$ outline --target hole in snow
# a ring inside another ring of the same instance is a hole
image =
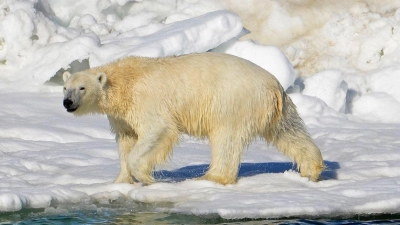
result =
[[[0,50],[2,50],[5,42],[4,38],[0,37]]]
[[[45,83],[46,85],[55,86],[63,85],[64,83],[62,76],[64,72],[69,71],[67,72],[74,73],[85,70],[90,68],[89,60],[87,59],[85,59],[81,61],[77,60],[74,61],[69,64],[69,68],[66,70],[62,68],[58,71],[56,73],[50,80]]]
[[[30,39],[33,41],[35,41],[39,40],[39,37],[36,35],[32,35]]]
[[[305,86],[304,83],[304,79],[300,77],[299,77],[293,82],[295,83],[286,90],[286,91],[288,94],[293,93],[300,93],[304,90]]]
[[[0,64],[5,65],[6,65],[7,61],[5,60],[0,60]]]

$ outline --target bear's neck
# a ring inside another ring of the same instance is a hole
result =
[[[126,115],[127,108],[126,106],[130,104],[129,101],[127,93],[117,88],[113,88],[112,86],[109,86],[100,98],[99,103],[99,113],[108,115],[117,118],[122,118]]]
[[[106,114],[118,118],[122,118],[127,114],[129,109],[135,104],[133,100],[135,98],[133,90],[139,78],[149,73],[146,68],[155,59],[138,57],[130,57],[123,59],[116,62],[116,66],[107,65],[93,69],[97,72],[104,72],[107,76],[107,82],[99,101],[99,113]]]

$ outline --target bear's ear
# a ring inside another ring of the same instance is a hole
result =
[[[71,73],[67,71],[63,73],[63,81],[66,82],[67,80],[71,75]]]
[[[106,85],[107,79],[107,75],[103,72],[101,72],[97,74],[97,78],[96,76],[98,82],[104,87]]]

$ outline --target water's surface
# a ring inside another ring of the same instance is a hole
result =
[[[345,219],[341,218],[330,219],[316,218],[309,219],[303,218],[265,219],[253,220],[249,219],[235,220],[226,220],[221,218],[217,215],[199,216],[180,214],[158,212],[158,209],[172,207],[166,203],[163,205],[157,204],[157,206],[148,204],[133,202],[124,202],[124,204],[119,203],[115,204],[98,204],[59,205],[55,208],[37,209],[25,210],[12,213],[0,213],[0,225],[11,224],[25,225],[46,224],[69,224],[73,225],[78,224],[174,224],[244,224],[248,225],[253,224],[257,225],[266,224],[296,224],[300,225],[309,224],[354,224],[352,225],[361,224],[369,225],[376,224],[400,224],[400,214],[389,215],[359,216]]]

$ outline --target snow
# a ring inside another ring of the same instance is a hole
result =
[[[92,1],[10,0],[0,2],[0,148],[0,212],[15,212],[27,209],[43,209],[50,214],[68,210],[68,205],[97,207],[106,205],[119,204],[131,211],[131,201],[150,203],[155,211],[202,215],[218,215],[224,218],[275,218],[300,216],[329,217],[362,214],[399,213],[400,203],[400,156],[399,145],[400,127],[399,54],[400,14],[395,1],[390,1],[384,6],[355,2],[352,6],[338,9],[328,3],[324,9],[339,10],[333,17],[326,16],[331,12],[321,12],[321,22],[308,35],[286,36],[280,46],[265,45],[255,40],[244,40],[249,17],[238,11],[240,16],[224,9],[224,5],[209,0],[159,1],[96,0]],[[159,167],[155,173],[157,183],[146,186],[139,184],[112,184],[120,169],[117,147],[105,116],[95,115],[83,117],[74,117],[63,109],[60,75],[66,70],[73,72],[104,64],[124,56],[135,55],[156,57],[207,51],[211,50],[236,55],[256,63],[276,76],[291,97],[317,145],[321,149],[327,168],[320,181],[315,183],[301,177],[290,160],[262,141],[257,139],[244,154],[237,184],[224,186],[195,178],[204,174],[210,162],[210,149],[206,142],[184,136],[168,163]],[[289,9],[272,0],[274,12],[265,24],[278,40],[287,27],[296,30],[308,27],[306,17],[297,17]],[[258,6],[249,1],[242,9],[257,10]],[[277,21],[288,18],[281,26]]]
[[[382,92],[376,92],[372,93],[368,93],[362,96],[353,103],[352,108],[353,115],[357,116],[370,121],[379,122],[379,121],[389,123],[398,123],[399,119],[397,118],[400,107],[400,103],[395,99],[391,96],[386,93]]]
[[[249,40],[245,41],[239,41],[236,37],[216,47],[213,51],[217,52],[221,52],[237,56],[248,60],[258,65],[272,74],[278,79],[282,86],[285,90],[290,87],[293,83],[296,77],[295,72],[291,64],[287,58],[278,47],[274,46],[267,46],[261,45]]]
[[[346,106],[347,84],[344,80],[344,76],[340,70],[326,70],[315,74],[311,77],[305,78],[304,83],[305,87],[301,94],[312,96],[319,98],[325,102],[329,107],[339,112],[344,113],[346,108]]]
[[[36,84],[41,84],[48,80],[55,75],[58,70],[63,69],[68,69],[70,63],[77,61],[81,62],[88,59],[90,62],[90,66],[98,66],[115,60],[122,57],[133,55],[153,57],[172,55],[178,55],[196,52],[203,52],[214,48],[239,34],[242,30],[242,25],[239,17],[231,12],[225,11],[216,11],[205,15],[168,25],[159,25],[151,34],[141,33],[146,32],[146,28],[136,24],[130,24],[130,29],[123,25],[132,21],[149,22],[148,18],[143,16],[127,17],[115,25],[118,32],[109,33],[106,37],[98,36],[94,33],[86,33],[80,34],[68,41],[54,43],[39,48],[31,49],[34,47],[24,49],[25,56],[18,66],[25,68],[14,73],[10,73],[9,78],[15,82],[19,81],[25,83],[27,79],[33,78],[32,82]],[[98,25],[93,17],[89,15],[84,15],[79,20],[81,25],[92,27]],[[14,44],[14,37],[12,40],[7,38],[5,41],[6,46]],[[127,28],[129,31],[120,36],[118,33],[122,31]],[[5,29],[2,30],[0,25],[0,33],[10,33]],[[6,66],[6,70],[8,66],[8,58],[5,56]],[[26,77],[25,70],[30,71],[30,75]],[[136,25],[140,27],[140,31],[135,30]],[[7,16],[4,23],[8,23]],[[153,27],[152,22],[148,25]],[[5,52],[9,54],[6,47]]]

